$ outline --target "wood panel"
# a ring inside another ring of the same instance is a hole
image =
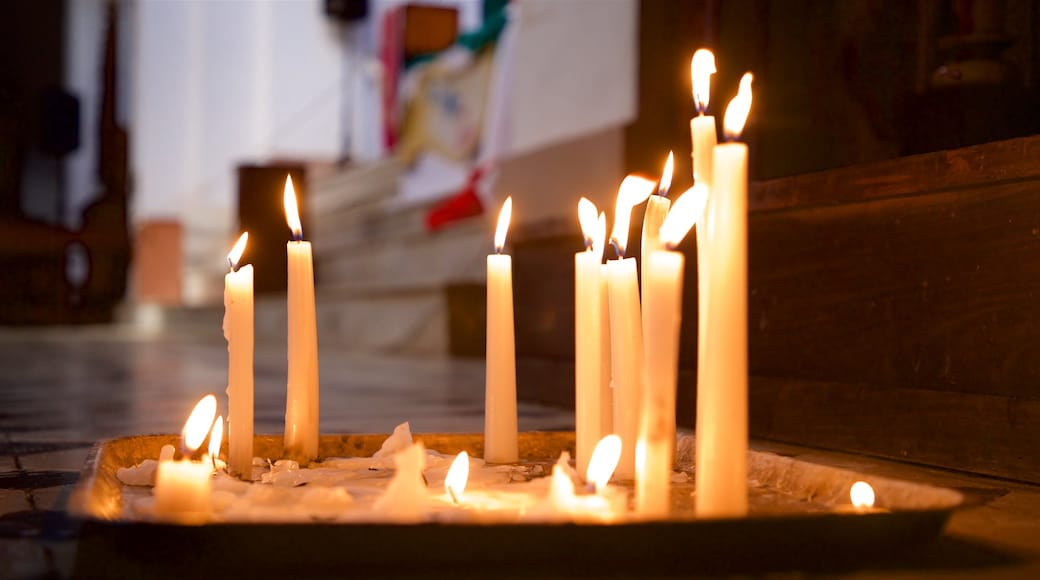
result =
[[[749,222],[749,359],[752,378],[751,427],[753,436],[884,456],[1040,483],[1040,281],[1040,136],[754,184]],[[516,239],[514,248],[520,390],[523,398],[573,406],[573,256],[581,241],[559,223],[537,237]],[[696,348],[696,254],[692,235],[680,249],[688,256],[680,350],[679,422],[690,426],[694,415]]]

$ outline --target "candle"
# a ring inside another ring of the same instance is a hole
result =
[[[647,276],[647,269],[649,257],[656,251],[661,249],[660,230],[671,205],[670,200],[666,197],[670,188],[674,163],[674,154],[670,151],[666,161],[656,193],[648,198],[642,229],[640,265],[641,295],[641,311],[644,337],[649,333],[646,316],[648,306],[647,302],[649,292],[648,285],[655,282]]]
[[[502,207],[495,234],[495,253],[487,256],[487,315],[485,424],[484,459],[490,463],[513,463],[518,461],[516,380],[515,367],[515,349],[511,257],[502,253],[511,216],[512,199],[508,197]]]
[[[248,481],[252,475],[254,412],[254,366],[253,362],[254,346],[253,265],[247,265],[237,268],[248,239],[248,232],[244,232],[228,255],[229,272],[225,277],[223,332],[228,344],[228,401],[229,449],[228,460],[230,472]]]
[[[154,492],[154,511],[158,519],[185,524],[197,524],[205,522],[209,516],[209,512],[212,466],[206,463],[190,461],[190,457],[202,444],[210,433],[216,411],[216,398],[212,395],[207,395],[198,402],[186,422],[182,431],[182,448],[185,459],[181,461],[165,460],[160,461],[157,471]]]
[[[288,371],[284,444],[288,455],[304,461],[314,460],[318,455],[319,412],[319,386],[317,340],[312,249],[310,243],[302,240],[302,230],[295,193],[291,177],[287,177],[284,193],[284,202],[287,221],[292,233],[292,240],[287,243],[288,271]]]
[[[595,205],[583,196],[579,202],[579,219],[585,239],[586,250],[575,254],[575,400],[576,464],[579,473],[584,473],[596,443],[609,432],[609,425],[604,420],[604,397],[609,397],[609,382],[605,383],[603,379],[603,336],[606,320],[602,302],[601,266],[606,234],[605,214],[598,214]]]
[[[635,258],[624,258],[628,238],[631,208],[648,198],[655,185],[653,181],[629,174],[623,181],[617,195],[615,222],[610,239],[618,254],[618,259],[607,261],[607,269],[611,349],[612,381],[614,390],[613,431],[622,439],[622,455],[615,474],[620,480],[632,480],[635,472],[635,446],[644,378],[644,358],[639,295]]]
[[[676,398],[680,325],[682,316],[682,296],[684,256],[673,250],[682,240],[701,214],[708,195],[705,185],[696,185],[678,198],[660,228],[661,249],[654,251],[643,266],[645,348],[647,379],[643,399],[640,428],[636,454],[636,508],[641,517],[666,518],[671,506],[671,478],[676,432]]]
[[[710,189],[715,147],[717,143],[715,117],[705,115],[709,102],[711,75],[716,72],[714,56],[710,50],[702,49],[696,51],[691,61],[691,77],[694,101],[698,115],[690,121],[693,171],[695,183],[704,185]],[[703,399],[706,389],[701,386],[708,382],[709,362],[708,352],[709,342],[708,332],[710,313],[709,283],[710,269],[707,231],[714,225],[702,218],[696,229],[698,285],[698,344],[696,424],[702,424],[701,412],[706,407]],[[705,438],[697,436],[695,444],[699,456]],[[713,203],[709,194],[708,205]]]
[[[701,517],[739,517],[747,514],[746,456],[748,444],[747,365],[747,147],[744,143],[731,142],[714,147],[712,199],[707,210],[710,314],[709,319],[706,381],[699,386],[698,400],[696,470],[696,512]],[[727,139],[736,139],[742,130],[751,105],[751,74],[745,74],[741,81],[739,92],[727,108],[723,123]]]
[[[649,197],[643,223],[641,243],[641,272],[644,272],[645,265],[649,255],[662,247],[659,235],[660,228],[669,210],[670,202],[667,197],[672,180],[674,161],[674,153],[670,151],[665,164],[656,194]]]

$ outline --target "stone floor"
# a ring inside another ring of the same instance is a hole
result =
[[[64,512],[67,498],[91,445],[99,439],[132,434],[178,432],[194,401],[207,392],[221,394],[224,388],[226,356],[220,334],[195,332],[148,336],[122,327],[36,330],[0,329],[0,578],[67,577],[73,575],[78,524]],[[942,538],[918,551],[881,562],[858,562],[844,570],[813,570],[811,565],[792,574],[865,578],[940,578],[955,577],[1040,578],[1040,487],[835,453],[760,442],[758,446],[808,460],[961,489],[969,498],[968,506],[955,513]],[[407,419],[415,432],[482,431],[483,368],[481,362],[432,359],[354,359],[331,352],[321,353],[322,432],[386,432]],[[258,432],[277,433],[282,429],[285,365],[284,346],[270,345],[257,348],[256,419]],[[520,405],[520,429],[569,429],[573,423],[571,413],[525,404]]]

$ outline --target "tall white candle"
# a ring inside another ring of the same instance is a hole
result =
[[[578,473],[585,473],[595,445],[608,433],[603,417],[604,405],[602,399],[606,394],[603,389],[602,338],[604,327],[601,288],[601,265],[606,233],[605,215],[598,214],[594,204],[583,196],[579,203],[579,218],[585,239],[586,250],[575,254],[575,426],[576,437],[575,458]]]
[[[518,461],[518,444],[515,345],[511,259],[510,255],[502,253],[511,216],[512,199],[508,197],[501,210],[495,236],[496,253],[487,256],[487,317],[486,362],[485,426],[484,459],[490,463],[512,463]]]
[[[641,308],[644,338],[648,332],[646,314],[647,312],[648,286],[655,281],[647,276],[647,268],[649,257],[663,247],[660,238],[660,229],[668,213],[671,203],[667,196],[671,183],[674,164],[674,153],[669,152],[656,193],[648,198],[642,229],[640,254],[641,293],[642,297]]]
[[[230,472],[246,480],[250,480],[252,475],[254,412],[254,332],[253,265],[237,266],[246,246],[249,232],[244,232],[227,257],[230,270],[225,277],[225,291],[224,296],[225,312],[223,324],[224,336],[228,343],[228,402],[229,446],[228,465]]]
[[[714,54],[708,49],[699,49],[691,59],[691,76],[694,102],[698,115],[690,121],[693,162],[693,172],[695,183],[711,188],[714,158],[714,149],[717,144],[715,116],[705,115],[709,104],[711,75],[716,72]],[[705,400],[711,367],[708,352],[710,341],[708,334],[711,314],[710,297],[710,256],[708,231],[715,227],[715,223],[705,218],[696,225],[698,285],[698,333],[696,425],[703,425],[702,413],[707,406]],[[703,456],[702,446],[707,438],[698,436],[695,441],[696,456]],[[704,215],[709,215],[714,196],[709,195]],[[704,475],[698,475],[698,481]]]
[[[652,252],[643,266],[644,284],[644,340],[646,357],[647,381],[644,393],[636,458],[636,510],[642,517],[663,518],[668,516],[671,505],[671,480],[676,432],[676,400],[680,325],[682,317],[682,298],[684,255],[672,250],[681,241],[702,211],[708,190],[700,184],[679,197],[660,229],[662,249]]]
[[[184,524],[203,524],[209,517],[211,482],[213,468],[211,464],[191,461],[189,457],[201,446],[210,432],[216,413],[216,398],[212,395],[207,395],[197,403],[185,424],[182,433],[182,450],[185,457],[181,462],[170,459],[161,461],[157,469],[154,491],[154,510],[157,519]]]
[[[698,411],[697,437],[699,441],[696,459],[696,512],[701,517],[739,517],[747,514],[748,378],[747,344],[747,145],[731,141],[714,149],[713,190],[707,216],[710,256],[710,303],[708,364],[709,372],[698,401],[704,406]],[[751,74],[744,74],[738,95],[728,106],[723,122],[727,138],[734,139],[739,136],[751,106]]]
[[[288,366],[286,412],[284,443],[287,452],[290,456],[302,461],[312,460],[318,456],[319,422],[319,380],[313,262],[311,243],[302,240],[302,231],[296,197],[291,178],[287,177],[284,193],[284,201],[287,220],[293,239],[287,243],[288,271],[287,297],[288,301]]]
[[[600,417],[603,434],[609,434],[614,433],[613,422],[614,400],[614,393],[612,381],[612,367],[611,344],[609,298],[608,266],[601,263],[599,280],[600,330],[600,377],[601,383],[600,392],[601,412]],[[601,213],[601,219],[605,220],[605,215]]]
[[[618,259],[607,261],[608,294],[610,314],[612,381],[614,391],[613,430],[622,440],[621,458],[615,474],[619,480],[633,480],[635,472],[635,449],[645,372],[639,293],[635,258],[624,258],[629,231],[631,209],[647,199],[654,189],[655,182],[630,174],[623,181],[619,189],[611,240],[617,251]]]

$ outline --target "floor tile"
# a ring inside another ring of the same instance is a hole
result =
[[[58,511],[63,511],[66,507],[69,495],[75,487],[72,485],[67,485],[33,490],[30,492],[35,509],[43,511],[49,510]]]
[[[81,470],[90,451],[90,447],[42,453],[28,454],[19,455],[19,459],[23,469],[28,470],[56,470],[77,471]]]
[[[8,513],[26,510],[30,508],[24,491],[19,489],[0,489],[0,515]]]

